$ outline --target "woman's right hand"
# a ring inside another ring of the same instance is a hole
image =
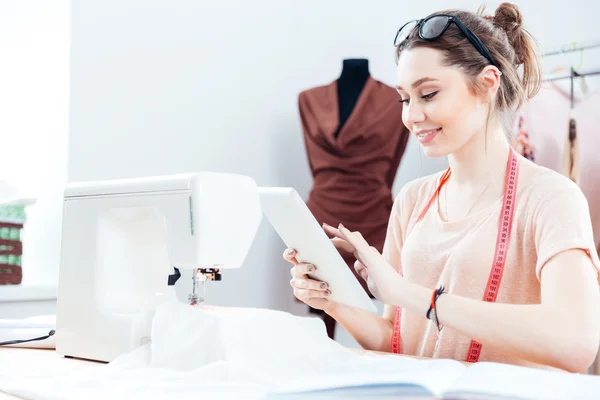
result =
[[[313,308],[326,311],[332,307],[334,302],[329,300],[328,297],[330,294],[327,283],[311,279],[308,274],[317,270],[313,264],[299,263],[295,257],[297,252],[293,249],[285,249],[283,257],[286,261],[294,264],[290,271],[292,279],[290,280],[290,284],[293,288],[293,292],[296,298]]]

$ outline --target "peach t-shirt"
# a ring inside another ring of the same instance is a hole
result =
[[[408,183],[404,186],[394,202],[383,253],[390,264],[398,269],[400,257],[404,276],[411,281],[430,289],[444,285],[450,294],[482,300],[493,262],[502,196],[486,208],[471,214],[462,220],[446,222],[440,218],[437,202],[433,202],[423,219],[417,223],[407,237],[407,227],[410,221],[416,219],[437,187],[443,171]],[[558,173],[537,165],[518,154],[519,172],[512,228],[504,270],[496,302],[518,304],[540,304],[540,272],[547,260],[560,252],[575,248],[585,249],[590,254],[594,265],[600,272],[600,263],[595,249],[589,211],[586,199],[579,188],[572,182]],[[401,324],[402,353],[426,357],[455,359],[465,361],[471,339],[448,327],[442,328],[438,349],[434,352],[437,336],[437,327],[423,315],[403,309]],[[531,366],[535,365],[483,346],[478,361],[493,361]]]

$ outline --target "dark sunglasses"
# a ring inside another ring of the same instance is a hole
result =
[[[394,40],[394,46],[397,47],[406,39],[417,26],[419,27],[418,34],[421,39],[430,41],[438,38],[443,35],[451,23],[455,23],[457,26],[478,51],[483,56],[493,65],[499,68],[494,61],[489,51],[483,44],[480,39],[455,16],[441,14],[437,14],[418,20],[409,21],[399,29]]]

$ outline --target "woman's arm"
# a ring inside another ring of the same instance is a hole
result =
[[[395,307],[385,305],[383,316],[379,316],[367,311],[337,303],[332,303],[331,308],[324,310],[337,321],[364,349],[372,351],[389,352],[390,348],[394,314]]]
[[[597,353],[600,340],[600,293],[598,289],[597,273],[588,256],[582,250],[568,250],[550,259],[542,270],[542,297],[540,305],[517,305],[486,302],[443,293],[436,303],[440,323],[448,329],[453,329],[471,338],[486,347],[495,348],[505,353],[533,362],[556,367],[573,372],[585,372],[592,363]],[[393,303],[415,312],[425,315],[429,307],[433,288],[425,288],[398,276],[402,290],[396,290]]]
[[[600,292],[598,287],[597,272],[588,254],[578,249],[571,249],[559,253],[547,261],[541,271],[541,305],[520,305],[493,303],[447,294],[440,296],[437,303],[438,317],[442,325],[455,330],[487,347],[491,347],[531,362],[543,364],[574,372],[585,372],[596,356],[600,340]],[[328,226],[327,231],[340,239],[339,245],[351,250],[360,263],[357,270],[367,282],[371,291],[384,303],[401,307],[425,315],[428,310],[434,288],[426,288],[414,283],[399,275],[380,253],[366,242],[359,232],[351,232],[340,224],[338,230]]]
[[[286,249],[282,257],[294,265],[290,271],[292,278],[289,282],[294,289],[294,294],[297,298],[313,308],[322,310],[331,316],[351,334],[364,349],[384,352],[389,351],[391,338],[394,314],[396,307],[385,306],[383,316],[381,317],[371,313],[354,307],[346,306],[328,299],[328,288],[326,283],[310,279],[307,274],[316,270],[316,266],[311,264],[299,263],[295,256],[295,249]]]

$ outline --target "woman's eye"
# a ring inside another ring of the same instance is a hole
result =
[[[407,99],[399,99],[399,102],[402,103],[408,103],[409,100]]]
[[[428,100],[432,99],[438,92],[439,91],[435,91],[433,92],[422,96],[423,99]]]

